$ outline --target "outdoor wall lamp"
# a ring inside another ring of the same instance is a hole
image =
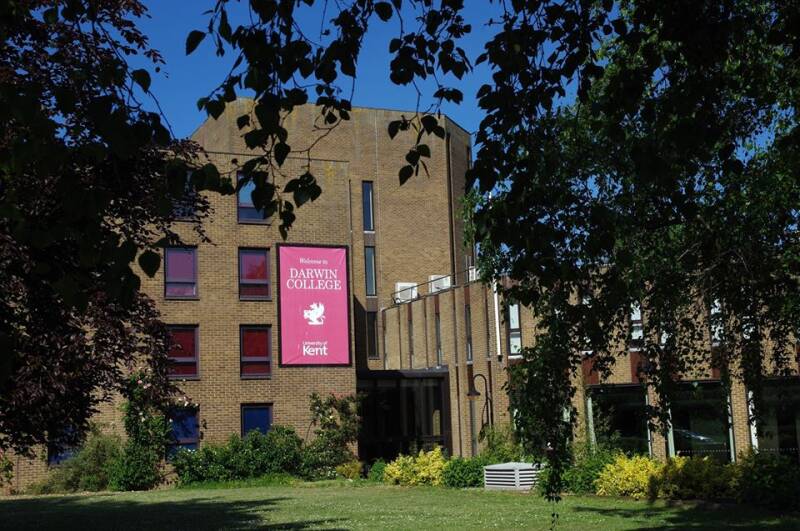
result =
[[[491,394],[489,391],[488,382],[486,378],[483,374],[478,373],[473,376],[470,387],[471,387],[467,394],[467,398],[470,400],[477,400],[481,395],[474,384],[479,377],[483,382],[486,398],[482,412],[482,426],[488,423],[483,420],[485,416],[490,426],[494,425],[493,411]]]

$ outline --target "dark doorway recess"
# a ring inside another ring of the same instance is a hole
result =
[[[407,370],[367,371],[358,373],[357,390],[363,395],[362,408],[362,427],[359,439],[359,459],[368,463],[380,458],[389,461],[401,453],[406,454],[423,449],[429,449],[437,445],[452,453],[450,426],[449,395],[449,373],[445,370]]]

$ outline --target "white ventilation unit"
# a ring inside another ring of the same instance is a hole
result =
[[[397,303],[407,302],[416,299],[418,296],[417,284],[412,282],[397,282],[395,285],[394,301]]]
[[[450,275],[430,275],[429,278],[429,290],[431,293],[436,292],[450,288],[451,286]]]
[[[468,282],[470,282],[477,281],[479,278],[478,271],[476,267],[472,266],[467,269],[468,275]]]
[[[484,485],[486,490],[506,490],[529,491],[536,485],[540,473],[543,467],[541,464],[536,464],[516,462],[509,462],[500,464],[484,466]]]

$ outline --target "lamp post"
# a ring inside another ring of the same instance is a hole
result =
[[[493,426],[494,422],[493,415],[492,399],[491,394],[489,391],[488,382],[486,378],[483,374],[478,373],[473,376],[471,384],[471,388],[467,394],[467,398],[470,400],[476,400],[482,395],[475,386],[475,382],[478,378],[482,379],[484,386],[484,390],[486,397],[482,414],[482,423],[481,430],[486,423],[483,421],[485,413],[489,425]]]

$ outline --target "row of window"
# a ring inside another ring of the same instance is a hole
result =
[[[165,297],[176,299],[196,299],[199,295],[198,284],[197,249],[193,247],[165,248]],[[240,300],[269,300],[271,296],[269,261],[269,249],[263,248],[239,248],[238,253],[239,293]]]
[[[271,325],[241,325],[240,330],[240,376],[244,379],[269,378],[271,374],[272,347],[271,334]],[[174,378],[199,378],[199,327],[195,325],[173,325],[168,327],[171,338],[171,346],[169,352],[169,357],[171,362],[170,373]]]
[[[168,449],[168,455],[172,454],[180,448],[194,450],[198,449],[200,438],[200,413],[199,408],[178,408],[171,411],[169,417],[172,442]],[[243,436],[252,431],[257,431],[263,434],[268,432],[272,424],[272,404],[241,404],[240,411],[241,435]]]

